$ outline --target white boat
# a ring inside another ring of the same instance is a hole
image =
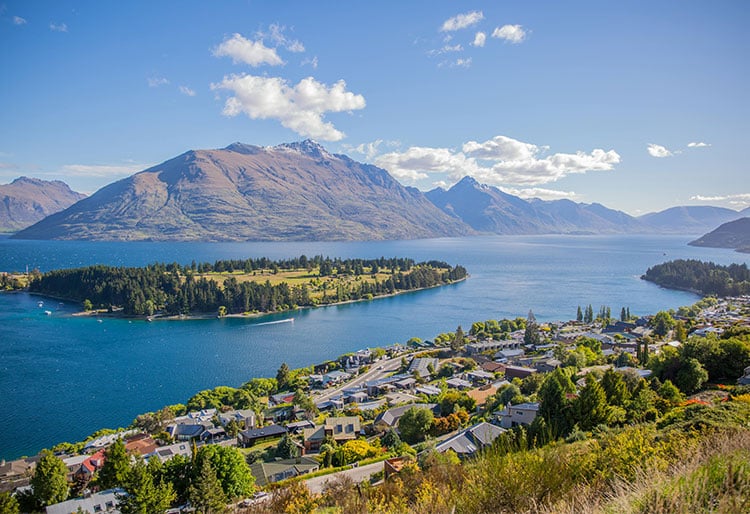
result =
[[[49,316],[50,315],[52,314],[52,311],[48,310],[45,310],[45,314]]]

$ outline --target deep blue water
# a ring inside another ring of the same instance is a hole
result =
[[[693,303],[698,297],[685,292],[665,290],[638,278],[648,267],[673,258],[696,258],[721,263],[748,262],[748,256],[728,250],[687,247],[690,237],[616,236],[488,236],[411,241],[336,243],[129,243],[18,241],[0,238],[0,270],[49,269],[95,264],[142,265],[157,261],[187,263],[251,257],[287,258],[303,254],[369,258],[403,256],[419,260],[438,259],[465,266],[472,276],[464,283],[367,302],[309,310],[251,320],[235,319],[153,322],[71,317],[77,307],[21,293],[0,294],[0,394],[3,410],[0,423],[0,459],[32,454],[57,442],[80,440],[99,428],[127,426],[137,414],[187,400],[194,392],[219,385],[238,385],[255,376],[273,376],[283,360],[293,367],[310,365],[357,349],[403,342],[414,336],[426,339],[478,320],[525,316],[531,308],[539,320],[566,320],[575,316],[577,305],[609,305],[616,316],[624,305],[637,315]],[[293,316],[294,323],[266,324]]]

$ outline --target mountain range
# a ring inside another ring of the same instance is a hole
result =
[[[333,155],[311,140],[268,148],[235,143],[218,150],[192,150],[158,165],[104,187],[94,194],[63,211],[53,215],[18,233],[13,237],[31,239],[259,241],[288,240],[357,240],[410,239],[463,235],[473,232],[464,223],[441,212],[418,190],[402,186],[384,170],[371,165],[358,163],[343,155]]]
[[[698,234],[708,232],[723,223],[742,217],[743,213],[724,208],[701,206],[677,207],[637,217],[597,204],[577,203],[567,199],[557,200],[523,199],[465,177],[449,189],[436,188],[426,193],[400,184],[384,169],[355,161],[344,155],[332,154],[312,140],[267,147],[235,143],[218,150],[193,150],[102,188],[94,194],[16,233],[13,237],[27,239],[265,241],[290,240],[357,240],[408,239],[458,236],[479,233],[510,234],[580,234],[651,233]]]
[[[48,181],[26,177],[19,177],[9,184],[0,185],[0,233],[10,233],[20,230],[70,206],[86,196],[73,191],[63,181]]]

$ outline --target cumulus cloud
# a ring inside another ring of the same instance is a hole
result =
[[[353,153],[357,153],[365,156],[369,161],[379,154],[381,145],[384,145],[390,148],[396,148],[400,146],[400,142],[392,140],[386,141],[382,139],[378,139],[374,141],[360,144],[356,146],[348,145],[346,144],[342,146],[346,152]]]
[[[300,66],[310,65],[313,69],[317,69],[318,65],[318,57],[316,56],[312,58],[310,58],[304,59],[300,64]]]
[[[469,27],[481,21],[484,17],[482,11],[470,11],[470,12],[459,14],[446,20],[441,27],[440,32],[446,32],[455,31]]]
[[[652,143],[648,145],[647,150],[652,157],[661,158],[671,157],[674,154],[664,146]]]
[[[68,28],[66,24],[64,23],[58,24],[54,23],[50,23],[49,28],[51,31],[60,32],[68,32]]]
[[[27,24],[27,20],[19,16],[13,16],[12,19],[13,24],[16,25],[23,25]]]
[[[526,39],[527,33],[521,25],[504,25],[504,26],[495,28],[491,35],[494,38],[502,39],[514,44],[520,43]]]
[[[364,96],[346,91],[346,84],[342,79],[329,87],[309,76],[295,85],[289,85],[287,81],[278,77],[265,77],[243,74],[225,76],[222,82],[211,84],[211,90],[227,90],[233,93],[225,102],[223,114],[232,117],[243,113],[252,119],[277,119],[284,126],[303,136],[329,141],[339,141],[345,136],[330,123],[322,119],[327,112],[342,112],[363,109],[366,104]]]
[[[692,148],[700,148],[709,147],[712,145],[704,142],[691,142],[689,143],[688,143],[687,147]]]
[[[231,57],[235,64],[241,62],[256,67],[266,64],[273,66],[283,65],[284,61],[278,55],[275,48],[270,48],[265,46],[262,40],[250,41],[237,32],[213,49],[213,55],[217,57]]]
[[[192,97],[196,96],[196,91],[187,86],[180,85],[179,87],[179,91],[184,95]]]
[[[474,41],[472,43],[473,46],[478,47],[483,47],[485,46],[486,38],[486,34],[483,32],[477,32],[475,35]]]
[[[447,148],[411,147],[404,152],[393,152],[379,156],[375,161],[376,165],[385,169],[398,178],[413,181],[427,178],[429,173],[447,173],[452,177],[460,177],[468,174],[473,175],[479,172],[479,167],[474,159],[468,158],[462,153],[456,153]]]
[[[306,51],[304,46],[299,40],[287,38],[285,34],[286,28],[285,26],[278,24],[271,24],[269,27],[268,32],[259,32],[256,34],[258,39],[264,39],[268,38],[275,46],[282,46],[291,52],[298,53]]]
[[[83,177],[106,178],[110,178],[125,177],[149,167],[146,165],[139,164],[121,165],[96,165],[74,164],[63,165],[61,172],[67,176]]]
[[[153,88],[169,84],[169,80],[163,77],[159,77],[153,76],[155,77],[151,77],[147,78],[147,80],[148,86]]]
[[[611,171],[620,161],[620,155],[614,150],[593,149],[590,153],[579,151],[575,153],[557,153],[546,156],[542,156],[549,148],[519,141],[505,136],[498,136],[490,140],[483,142],[470,141],[464,144],[461,151],[456,151],[446,148],[412,147],[401,153],[396,152],[383,155],[376,159],[375,163],[393,173],[396,177],[414,181],[426,178],[431,174],[442,173],[455,181],[468,174],[483,183],[497,185],[505,184],[510,185],[535,186],[559,180],[570,174],[580,174],[593,171]]]

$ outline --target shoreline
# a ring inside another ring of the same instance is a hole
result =
[[[225,318],[246,319],[255,319],[267,316],[284,314],[304,310],[358,303],[397,296],[403,294],[428,290],[458,284],[468,279],[471,276],[467,273],[465,277],[446,283],[420,288],[398,291],[391,293],[374,296],[370,298],[362,298],[354,300],[348,300],[317,305],[301,306],[289,309],[271,312],[232,313],[221,316],[215,313],[199,313],[168,315],[155,314],[151,316],[139,315],[128,315],[121,312],[122,308],[111,312],[104,310],[78,311],[67,315],[73,317],[103,317],[119,319],[150,321],[185,321],[219,319]],[[24,291],[31,295],[58,300],[70,303],[78,303],[72,300],[20,289],[18,292]]]

